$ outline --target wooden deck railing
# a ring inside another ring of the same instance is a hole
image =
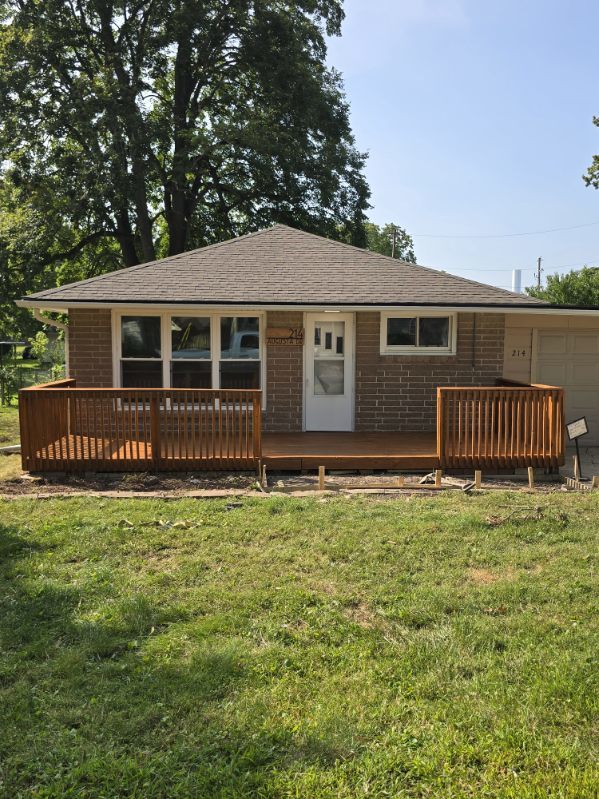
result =
[[[473,468],[556,467],[564,463],[565,447],[563,389],[550,386],[537,385],[523,386],[512,385],[497,387],[439,387],[437,398],[437,453],[440,465],[446,468]]]
[[[22,462],[25,471],[114,471],[224,469],[244,469],[256,467],[261,460],[261,392],[256,390],[148,389],[97,389],[77,388],[73,379],[20,390],[19,396]]]

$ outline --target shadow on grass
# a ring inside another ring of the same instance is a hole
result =
[[[44,547],[33,545],[16,527],[0,526],[0,681],[5,707],[5,722],[12,733],[0,741],[0,781],[8,796],[41,788],[45,797],[70,795],[93,796],[247,796],[268,789],[274,773],[290,768],[296,770],[315,764],[333,766],[340,753],[323,738],[296,735],[284,727],[266,726],[261,707],[250,700],[238,703],[241,693],[257,685],[252,669],[255,656],[246,640],[216,635],[206,638],[172,634],[178,614],[139,595],[115,602],[115,616],[99,621],[81,621],[81,604],[86,601],[85,586],[57,586],[46,579],[42,571],[32,570],[28,558]]]

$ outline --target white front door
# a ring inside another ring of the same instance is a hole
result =
[[[306,314],[305,429],[309,431],[351,431],[353,427],[354,360],[354,314],[328,313]]]

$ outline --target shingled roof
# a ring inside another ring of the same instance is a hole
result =
[[[530,307],[546,304],[533,298],[418,265],[411,264],[281,225],[221,243],[29,295],[25,303],[66,308],[83,303],[119,304],[132,303],[235,305],[308,305],[389,306],[404,305]]]

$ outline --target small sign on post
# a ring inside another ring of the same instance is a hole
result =
[[[586,417],[582,417],[578,419],[566,424],[566,428],[568,435],[570,441],[574,440],[576,449],[576,476],[578,480],[582,478],[580,455],[578,439],[588,433],[588,427]]]

